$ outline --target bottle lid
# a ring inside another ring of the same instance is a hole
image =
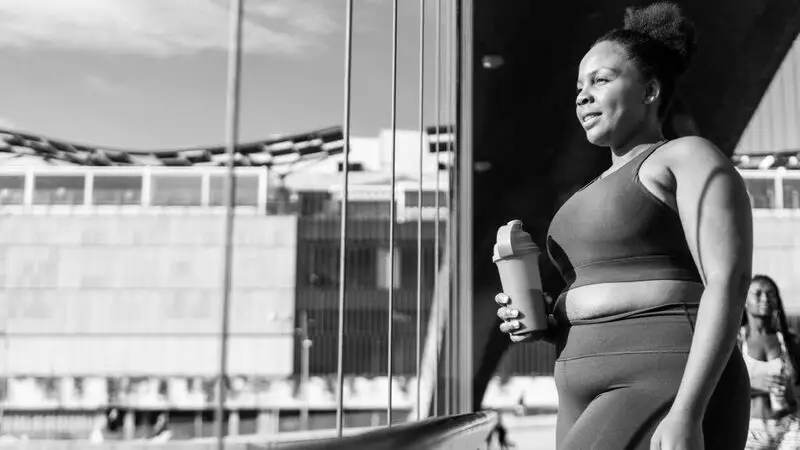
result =
[[[497,241],[494,247],[493,262],[501,259],[533,252],[539,253],[539,248],[533,241],[530,235],[522,229],[522,221],[518,220],[512,220],[505,225],[500,227],[497,232]]]

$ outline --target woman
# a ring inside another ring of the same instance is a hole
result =
[[[789,333],[782,300],[776,283],[770,277],[763,275],[755,275],[752,280],[746,302],[744,319],[739,336],[739,344],[749,373],[751,386],[750,423],[746,449],[753,450],[800,449],[800,420],[797,415],[798,407],[795,388],[798,371],[797,347],[793,336]]]
[[[548,254],[568,284],[553,305],[553,323],[559,354],[554,371],[559,397],[557,447],[564,450],[595,449],[713,449],[736,450],[745,447],[749,410],[749,388],[746,368],[736,342],[751,273],[752,243],[751,211],[744,183],[730,161],[710,141],[692,136],[666,141],[662,133],[662,122],[680,74],[687,68],[694,49],[693,28],[675,4],[660,3],[627,12],[624,29],[613,30],[597,40],[581,61],[577,81],[576,115],[590,143],[611,149],[612,167],[568,199],[553,218],[547,238]],[[512,299],[501,293],[497,297],[503,333],[518,328]]]

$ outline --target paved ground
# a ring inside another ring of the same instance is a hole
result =
[[[555,450],[555,416],[538,416],[519,418],[507,415],[503,418],[508,430],[508,440],[515,444],[514,450]],[[498,448],[495,442],[493,449]]]
[[[509,430],[509,441],[513,442],[516,450],[555,450],[555,430],[554,426],[537,426],[513,430]]]

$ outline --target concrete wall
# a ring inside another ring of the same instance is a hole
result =
[[[8,339],[0,350],[0,373],[11,375],[55,376],[128,375],[213,375],[218,371],[219,341],[223,272],[223,214],[186,214],[92,215],[7,215],[0,218],[0,329],[5,328]],[[231,374],[284,376],[292,372],[293,357],[294,301],[296,238],[296,218],[288,216],[273,217],[242,215],[236,217],[232,306],[230,318],[229,366]]]
[[[778,283],[787,313],[791,315],[800,315],[800,211],[788,210],[754,210],[754,247],[753,272],[769,275]]]

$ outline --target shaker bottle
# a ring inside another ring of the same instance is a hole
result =
[[[772,410],[776,413],[790,409],[791,407],[786,398],[786,393],[777,392],[771,389],[769,396]],[[782,358],[776,358],[768,361],[768,373],[785,377],[787,374],[785,369],[785,365]]]
[[[524,231],[520,220],[513,220],[499,228],[497,234],[497,241],[494,247],[493,261],[497,266],[504,292],[510,299],[509,307],[518,310],[519,314],[516,319],[520,324],[519,328],[510,333],[514,335],[525,335],[533,332],[547,330],[548,322],[538,262],[540,251],[529,234]]]

